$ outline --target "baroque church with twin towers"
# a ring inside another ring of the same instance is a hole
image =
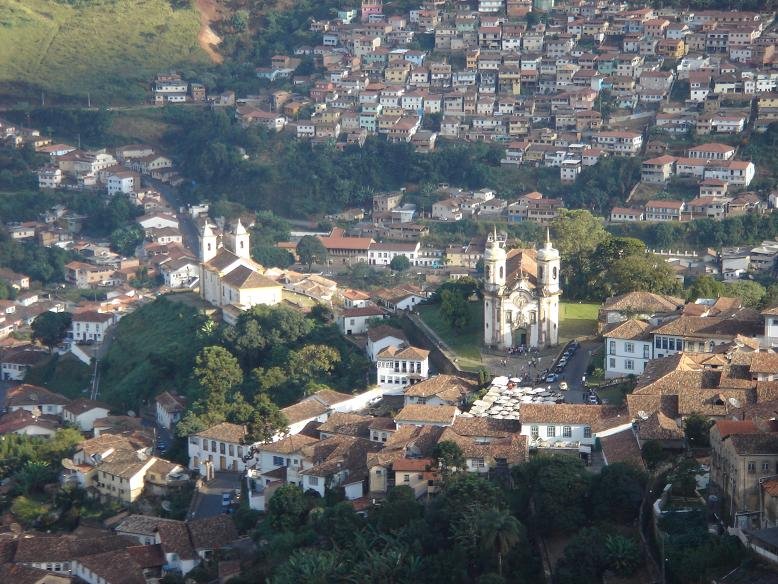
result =
[[[559,302],[562,291],[560,287],[560,252],[553,247],[548,230],[544,246],[538,249],[506,249],[507,236],[495,230],[487,238],[484,256],[484,344],[501,350],[519,346],[538,348],[556,346],[559,341]]]

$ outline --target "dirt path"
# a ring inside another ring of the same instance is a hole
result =
[[[198,36],[198,41],[201,47],[208,55],[212,62],[219,64],[223,62],[223,56],[216,51],[216,47],[220,44],[222,40],[213,30],[209,24],[219,19],[218,10],[216,0],[196,0],[196,7],[200,14],[201,27]]]

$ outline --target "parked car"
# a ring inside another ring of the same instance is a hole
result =
[[[551,373],[546,376],[545,381],[548,383],[552,383],[556,382],[558,378],[557,374],[553,373]]]
[[[588,399],[588,402],[591,404],[596,405],[599,403],[599,399],[598,398],[595,394],[591,394]]]
[[[228,492],[223,492],[222,495],[222,506],[225,507],[229,507],[231,503],[232,497],[232,493]]]

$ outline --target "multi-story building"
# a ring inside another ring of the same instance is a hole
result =
[[[778,472],[778,432],[761,429],[754,420],[717,420],[710,431],[711,457],[710,481],[714,491],[722,500],[721,508],[725,510],[729,525],[744,528],[760,528],[761,494],[761,484],[766,477],[774,477]]]
[[[419,381],[426,379],[429,374],[429,351],[405,344],[386,347],[377,354],[376,359],[377,379],[379,387],[393,393],[402,394],[405,387]]]
[[[189,468],[200,472],[201,476],[208,477],[215,471],[243,472],[247,465],[244,457],[248,452],[248,448],[244,443],[247,433],[245,426],[225,422],[189,436],[188,441]]]

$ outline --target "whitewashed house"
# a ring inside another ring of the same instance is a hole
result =
[[[639,375],[643,373],[646,365],[653,357],[653,341],[650,333],[653,328],[649,323],[635,319],[631,319],[610,326],[603,333],[605,348],[605,378],[621,377],[629,375]]]
[[[391,346],[397,346],[409,342],[403,331],[387,325],[380,325],[368,330],[366,350],[368,357],[375,362],[379,353],[384,349]]]
[[[378,353],[376,359],[377,381],[380,388],[390,393],[401,394],[406,386],[428,378],[429,374],[429,351],[405,344],[393,346],[388,346]]]

